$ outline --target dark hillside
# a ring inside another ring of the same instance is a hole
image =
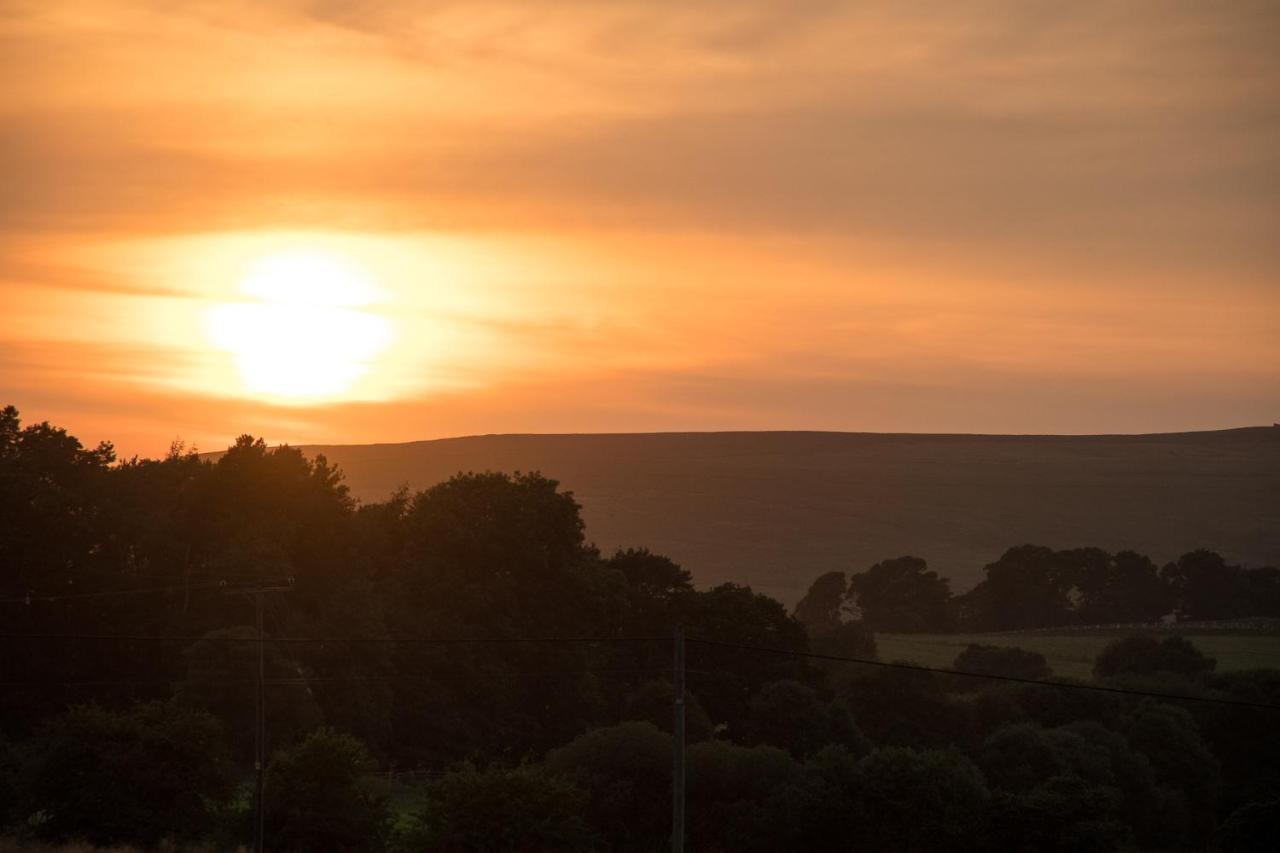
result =
[[[962,592],[980,578],[981,567],[1013,543],[1034,542],[1056,547],[1095,545],[1110,550],[1135,549],[1160,562],[1201,546],[1248,565],[1280,563],[1280,428],[1262,427],[1211,432],[1125,436],[980,436],[794,432],[553,435],[491,435],[387,445],[305,447],[308,453],[321,452],[343,468],[355,495],[366,501],[382,499],[402,483],[421,489],[462,470],[538,470],[563,482],[583,503],[589,538],[605,549],[642,544],[683,562],[701,585],[734,579],[792,604],[815,575],[831,569],[861,570],[881,558],[908,553],[924,557]]]

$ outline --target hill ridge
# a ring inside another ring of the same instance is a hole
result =
[[[1196,547],[1217,550],[1230,560],[1256,566],[1280,563],[1280,428],[1263,426],[1198,432],[1081,436],[772,431],[625,433],[518,433],[463,436],[398,443],[298,445],[305,454],[322,453],[342,469],[354,496],[364,501],[383,500],[401,485],[423,489],[460,471],[538,471],[561,482],[582,503],[588,538],[603,549],[644,545],[684,563],[701,586],[727,581],[746,583],[792,604],[816,575],[831,570],[860,571],[881,559],[910,553],[924,558],[962,592],[982,577],[981,568],[1011,546],[1032,542],[1061,548],[1093,545],[1111,550],[1133,549],[1162,563]]]

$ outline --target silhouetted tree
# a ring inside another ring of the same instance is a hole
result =
[[[1219,782],[1219,764],[1200,736],[1193,718],[1186,710],[1167,704],[1150,703],[1142,706],[1130,718],[1123,731],[1133,748],[1145,755],[1153,768],[1161,800],[1155,811],[1164,834],[1160,841],[1172,846],[1184,842],[1202,850],[1212,835]]]
[[[949,581],[928,569],[925,560],[913,557],[900,557],[878,563],[864,572],[852,575],[849,581],[849,597],[854,602],[866,626],[875,631],[912,632],[944,631],[950,629]]]
[[[1194,645],[1181,636],[1173,636],[1160,640],[1148,635],[1135,635],[1116,640],[1106,646],[1098,655],[1093,670],[1095,678],[1104,678],[1123,673],[1146,675],[1157,673],[1173,673],[1190,678],[1198,678],[1211,672],[1216,665],[1216,661],[1203,655]]]
[[[384,799],[369,787],[364,777],[374,766],[364,744],[352,737],[328,727],[313,732],[295,746],[276,751],[268,767],[266,783],[265,822],[273,849],[295,853],[322,850],[344,853],[375,853],[382,850],[389,827],[389,814]]]
[[[1071,561],[1049,548],[1031,545],[1010,548],[1000,559],[984,568],[987,577],[964,596],[961,605],[964,621],[974,630],[988,631],[1059,626],[1073,622],[1073,613],[1068,593],[1074,582],[1070,569]]]
[[[646,682],[627,696],[622,716],[624,720],[649,722],[662,731],[671,733],[674,723],[675,688],[669,680]],[[685,718],[686,738],[690,742],[706,739],[712,735],[713,727],[709,717],[695,694],[686,689],[685,700]]]
[[[1222,619],[1248,615],[1250,610],[1247,600],[1247,581],[1239,566],[1228,564],[1217,552],[1198,550],[1183,555],[1175,562],[1167,564],[1161,571],[1161,577],[1168,584],[1174,604],[1183,619]]]
[[[857,841],[865,849],[921,853],[933,850],[963,851],[980,849],[989,796],[980,771],[967,759],[957,753],[926,751],[889,747],[876,750],[860,762],[858,768],[861,796],[856,807],[860,818]]]
[[[1107,624],[1131,622],[1153,622],[1168,613],[1172,605],[1166,584],[1161,580],[1156,566],[1148,557],[1131,551],[1122,551],[1113,556],[1095,547],[1061,552],[1079,597],[1075,607],[1078,621],[1089,624]]]
[[[867,753],[870,747],[844,704],[824,702],[810,686],[794,681],[779,681],[767,685],[751,700],[749,717],[746,727],[747,740],[753,744],[767,744],[785,749],[797,758],[804,759],[829,744],[842,745],[858,755]]]
[[[816,578],[806,593],[795,606],[793,614],[797,621],[804,625],[811,639],[830,635],[836,632],[844,621],[843,616],[848,583],[844,572],[831,571]]]
[[[960,672],[1038,680],[1046,679],[1052,674],[1044,655],[1015,647],[1005,647],[975,644],[970,644],[957,656],[952,667]]]
[[[123,842],[153,844],[166,837],[197,838],[212,832],[218,811],[234,791],[232,770],[219,723],[208,713],[171,701],[142,704],[122,713],[89,706],[75,707],[52,721],[34,743],[31,761],[22,776],[22,793],[27,814],[42,813],[36,827],[42,836],[55,839],[84,838],[100,844]]]
[[[628,722],[613,727],[598,729],[582,735],[548,755],[544,766],[551,772],[568,777],[588,796],[585,816],[598,837],[607,840],[608,849],[624,852],[652,850],[654,842],[670,832],[672,744],[670,735],[645,722]]]
[[[1280,798],[1274,798],[1266,801],[1249,803],[1232,812],[1222,826],[1219,834],[1217,849],[1223,853],[1270,853],[1280,848]]]
[[[708,741],[692,746],[688,752],[688,812],[690,849],[698,850],[749,853],[799,849],[803,816],[808,805],[803,767],[785,751],[770,746],[742,747],[722,741]]]
[[[186,667],[185,678],[180,687],[182,695],[205,707],[219,718],[230,732],[238,735],[232,743],[235,753],[242,762],[248,762],[252,754],[258,657],[255,628],[237,627],[210,632],[204,639],[195,642],[185,651]],[[282,648],[273,643],[267,643],[264,649],[264,670],[267,679],[283,683],[271,686],[266,711],[267,728],[274,743],[286,743],[322,723],[322,715],[298,662]]]
[[[586,853],[596,848],[596,841],[587,820],[588,801],[586,795],[568,780],[529,766],[510,769],[495,767],[483,771],[470,767],[450,773],[431,786],[427,806],[415,814],[412,826],[401,834],[401,849],[433,853],[471,853],[475,851],[527,851],[531,853]]]

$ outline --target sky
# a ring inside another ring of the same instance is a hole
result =
[[[27,421],[51,419],[88,442],[111,438],[122,454],[161,455],[174,440],[214,451],[245,431],[274,442],[373,443],[481,433],[768,429],[1022,433],[1144,432],[1223,428],[1280,421],[1280,5],[1267,2],[791,2],[527,0],[523,2],[0,2],[0,403],[15,403]]]

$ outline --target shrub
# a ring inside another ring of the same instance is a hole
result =
[[[1190,642],[1179,636],[1169,637],[1162,641],[1148,635],[1135,635],[1112,642],[1097,657],[1093,671],[1096,678],[1104,678],[1124,673],[1144,675],[1166,672],[1179,674],[1191,678],[1197,678],[1209,674],[1216,667],[1216,660],[1205,656]]]
[[[953,668],[960,672],[1036,680],[1043,680],[1053,674],[1043,655],[1015,647],[1006,647],[971,644],[954,660]]]
[[[50,723],[38,739],[22,780],[27,814],[43,813],[37,829],[42,837],[58,839],[83,838],[101,844],[120,842],[152,844],[165,837],[196,838],[213,831],[218,808],[229,800],[234,788],[232,769],[220,725],[213,716],[175,701],[139,704],[127,712],[114,712],[95,707],[75,707]]]
[[[388,812],[384,800],[368,788],[362,777],[373,767],[367,748],[355,738],[331,729],[319,729],[296,746],[275,752],[267,771],[265,801],[265,824],[274,849],[295,853],[323,850],[339,853],[361,853],[381,850],[388,830]]]
[[[426,807],[415,816],[411,826],[402,833],[397,846],[405,853],[472,853],[476,851],[518,851],[525,853],[584,853],[595,849],[595,839],[584,816],[588,807],[587,796],[569,780],[534,767],[524,766],[512,769],[496,767],[481,771],[469,766],[449,774],[432,786]]]

